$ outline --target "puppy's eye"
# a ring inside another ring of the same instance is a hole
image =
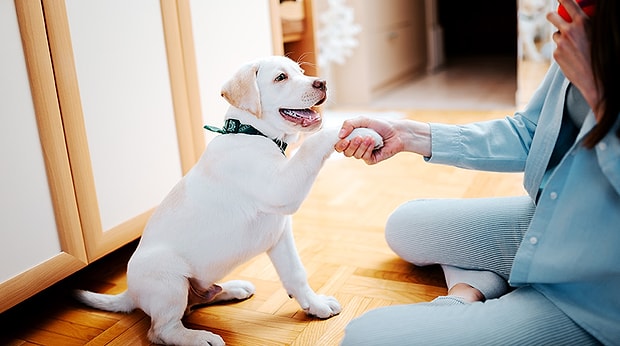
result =
[[[280,82],[285,80],[287,79],[287,75],[284,73],[282,73],[278,75],[275,79],[276,82]]]

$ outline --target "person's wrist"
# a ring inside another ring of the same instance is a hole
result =
[[[430,125],[426,123],[411,121],[407,128],[398,132],[404,134],[401,139],[403,142],[403,151],[413,152],[421,155],[427,157],[431,156],[431,134]]]

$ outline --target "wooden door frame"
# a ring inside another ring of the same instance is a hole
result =
[[[74,57],[65,0],[42,0],[51,54],[68,150],[82,229],[88,260],[92,262],[140,236],[153,210],[149,210],[108,230],[103,230],[99,209],[90,155],[88,149],[87,137]],[[169,1],[161,0],[160,4],[172,94],[173,108],[180,154],[182,172],[186,173],[197,160],[198,154],[204,146],[204,141],[199,124],[200,110],[197,82],[195,78],[195,57],[189,55],[193,50],[191,38],[191,29],[181,25],[185,16],[189,17],[189,6],[182,1]]]
[[[48,43],[42,7],[40,1],[16,0],[15,5],[30,84],[33,103],[52,201],[60,245],[61,252],[42,263],[0,284],[0,294],[3,298],[0,302],[0,312],[4,311],[84,267],[88,262],[81,228],[72,177],[65,140],[63,126]]]

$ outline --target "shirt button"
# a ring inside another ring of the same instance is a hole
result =
[[[538,241],[537,237],[533,236],[529,238],[529,240],[530,244],[535,245],[539,242]]]
[[[557,199],[558,195],[556,192],[550,192],[549,196],[551,200],[553,200]]]
[[[599,150],[603,151],[606,150],[607,146],[608,145],[604,142],[599,142],[598,146]]]

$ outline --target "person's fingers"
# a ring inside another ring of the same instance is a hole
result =
[[[566,11],[570,17],[570,18],[574,18],[578,15],[582,15],[584,14],[580,7],[576,1],[577,0],[559,0],[560,5],[563,6]]]
[[[350,134],[355,128],[367,128],[372,127],[373,121],[372,119],[365,117],[361,116],[359,117],[345,120],[342,125],[340,131],[338,135],[340,138],[344,138]]]
[[[342,153],[348,147],[349,143],[349,141],[345,139],[342,139],[335,144],[334,148],[336,152]]]
[[[550,12],[546,15],[546,19],[560,31],[562,27],[568,23],[556,12]]]
[[[374,164],[375,162],[374,154],[375,150],[374,151],[375,144],[374,139],[373,139],[369,137],[365,140],[368,147],[364,153],[361,157],[361,159],[365,161],[368,164]]]
[[[363,141],[361,137],[355,137],[349,141],[349,145],[347,147],[343,152],[344,156],[350,157],[354,156],[362,142]]]
[[[354,154],[355,158],[360,159],[369,156],[367,153],[371,154],[374,148],[374,141],[371,137],[362,138],[362,139],[360,143]]]
[[[348,120],[343,123],[341,128],[338,134],[338,137],[342,139],[346,138],[353,130],[355,128]]]

